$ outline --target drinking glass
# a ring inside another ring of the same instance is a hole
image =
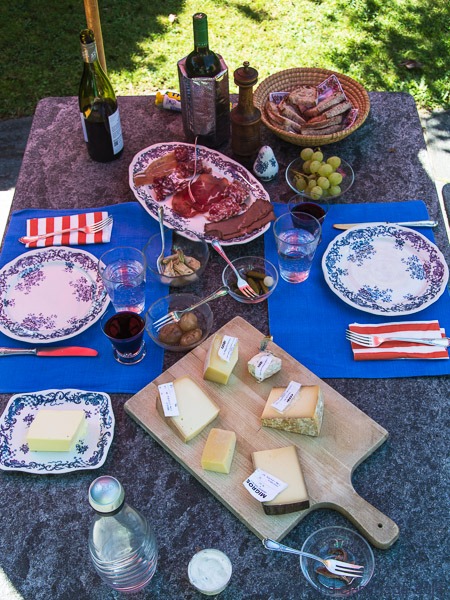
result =
[[[295,195],[290,200],[288,204],[288,209],[293,216],[301,212],[310,214],[318,220],[321,226],[328,212],[329,204],[325,199],[316,200],[307,198],[301,195]]]
[[[114,357],[119,363],[129,365],[136,364],[142,360],[146,354],[146,349],[145,342],[143,338],[144,334],[145,322],[141,316],[132,311],[126,311],[116,312],[111,309],[105,313],[101,320],[102,331],[112,344]]]
[[[318,220],[310,214],[302,212],[298,212],[294,217],[290,212],[279,217],[275,222],[273,228],[277,248],[280,273],[281,277],[286,281],[292,283],[299,283],[304,281],[308,278],[315,252],[321,236],[321,226]]]
[[[104,285],[113,305],[117,312],[126,311],[140,313],[144,310],[145,302],[146,260],[143,252],[135,248],[126,246],[110,249],[102,255],[99,260],[98,267]]]

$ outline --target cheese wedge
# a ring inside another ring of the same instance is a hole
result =
[[[280,358],[267,351],[261,351],[248,361],[248,371],[259,383],[270,377],[281,370],[282,362]]]
[[[274,476],[288,484],[288,487],[278,494],[273,500],[262,503],[264,512],[269,515],[282,515],[306,509],[310,506],[308,495],[297,453],[296,446],[289,446],[268,450],[252,452],[252,460],[255,469],[259,468]]]
[[[219,408],[201,389],[190,377],[184,376],[173,381],[177,402],[179,412],[179,416],[165,417],[163,408],[159,394],[157,397],[156,404],[158,412],[161,416],[183,442],[188,442],[198,435],[204,428],[216,418],[219,413]]]
[[[238,342],[235,346],[228,362],[219,356],[219,352],[224,336],[220,334],[216,334],[212,341],[205,359],[204,367],[203,378],[207,380],[222,384],[227,384],[230,376],[238,360]]]
[[[76,409],[72,410],[40,409],[37,413],[27,433],[26,440],[30,451],[68,452],[83,434],[85,429],[85,414],[83,410]]]
[[[261,417],[261,422],[263,426],[269,427],[312,436],[318,436],[320,432],[322,422],[324,405],[321,389],[318,385],[312,386],[302,386],[294,398],[292,403],[285,411],[281,413],[271,406],[279,398],[286,388],[282,387],[276,387],[272,388]]]
[[[212,428],[209,434],[202,454],[201,463],[203,469],[220,473],[229,474],[234,454],[236,442],[236,435],[234,431],[229,431],[216,428]]]

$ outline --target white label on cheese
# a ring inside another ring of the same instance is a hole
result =
[[[238,338],[230,336],[224,335],[218,352],[219,357],[227,362],[231,362],[230,361],[233,351],[235,347],[238,342]]]
[[[268,368],[272,362],[273,355],[269,353],[265,353],[260,356],[255,367],[255,377],[258,379],[264,379],[264,376]]]
[[[178,407],[176,394],[173,382],[169,382],[169,383],[158,385],[158,388],[163,409],[165,417],[170,417],[179,416],[179,411]]]
[[[280,492],[287,488],[288,484],[261,469],[256,469],[243,483],[244,486],[251,495],[260,502],[265,502],[273,500]]]
[[[274,403],[273,401],[272,407],[279,412],[282,413],[291,405],[295,396],[299,391],[301,387],[300,383],[293,381],[291,381],[286,389],[278,399]]]

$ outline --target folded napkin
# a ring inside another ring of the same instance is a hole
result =
[[[34,236],[53,232],[71,228],[83,227],[87,225],[92,225],[101,221],[108,216],[108,211],[99,211],[89,213],[75,214],[60,216],[51,216],[28,219],[26,227],[27,232],[26,236]],[[74,231],[60,235],[56,235],[33,242],[24,245],[28,248],[42,247],[56,245],[79,245],[103,243],[109,243],[111,236],[113,223],[96,233],[89,234],[79,231]]]
[[[435,346],[399,341],[384,342],[380,347],[369,348],[351,342],[354,360],[388,360],[404,358],[415,359],[449,359],[448,349]],[[397,336],[415,338],[430,338],[445,337],[445,330],[441,328],[438,321],[425,321],[393,322],[382,324],[364,324],[352,323],[348,328],[355,333],[388,336]]]

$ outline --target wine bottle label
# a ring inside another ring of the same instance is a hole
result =
[[[94,42],[87,44],[81,44],[81,52],[83,60],[88,63],[92,63],[97,60],[98,56],[97,55],[97,51],[96,44],[97,43]]]
[[[113,153],[116,154],[122,150],[124,145],[119,112],[118,108],[113,114],[109,116],[109,123],[110,127],[112,144],[113,148]]]

